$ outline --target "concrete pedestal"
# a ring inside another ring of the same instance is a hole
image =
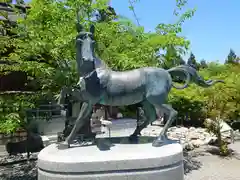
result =
[[[149,143],[145,144],[116,144],[108,150],[103,151],[99,150],[97,146],[76,147],[63,150],[59,150],[56,144],[49,145],[38,154],[38,180],[149,180],[184,180],[183,165],[183,159],[182,148],[180,144],[167,144],[161,147],[154,147]]]

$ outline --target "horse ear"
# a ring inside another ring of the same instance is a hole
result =
[[[83,26],[79,23],[76,24],[77,31],[78,33],[82,31],[83,30]]]
[[[90,31],[93,35],[95,31],[95,27],[92,23],[90,27]]]

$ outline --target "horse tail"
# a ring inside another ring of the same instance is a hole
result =
[[[182,65],[175,67],[177,68],[186,70],[189,74],[191,79],[191,83],[192,82],[201,87],[208,88],[206,87],[210,87],[217,83],[226,83],[222,80],[214,80],[208,79],[210,80],[204,80],[204,78],[199,74],[195,68],[189,65]]]
[[[176,76],[175,73],[179,75],[178,76],[182,77],[181,73],[182,75],[182,72],[185,76],[185,80],[186,78],[185,84],[182,86],[177,86],[172,83],[172,86],[177,89],[183,89],[187,88],[191,80],[191,77],[188,71],[180,66],[176,66],[178,67],[174,67],[167,70],[170,75],[172,76]]]

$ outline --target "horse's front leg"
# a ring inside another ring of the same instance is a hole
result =
[[[82,105],[80,112],[73,128],[70,134],[66,139],[66,140],[58,146],[61,148],[68,148],[70,147],[70,143],[74,140],[75,137],[76,139],[76,135],[79,130],[86,122],[87,118],[90,114],[92,111],[92,104],[90,103],[84,102]]]

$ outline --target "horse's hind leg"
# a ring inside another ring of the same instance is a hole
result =
[[[177,115],[177,111],[173,109],[170,105],[166,104],[161,104],[163,105],[157,105],[156,107],[161,109],[162,111],[168,115],[168,117],[167,121],[162,130],[160,134],[156,140],[155,139],[152,145],[155,147],[158,147],[162,145],[167,138],[167,131],[170,127],[175,119]]]
[[[144,111],[144,113],[146,117],[145,121],[140,125],[137,126],[134,132],[130,137],[131,138],[136,138],[145,127],[146,127],[152,122],[156,120],[156,110],[154,106],[149,102],[148,101],[144,101],[140,104],[142,104],[142,107]]]

